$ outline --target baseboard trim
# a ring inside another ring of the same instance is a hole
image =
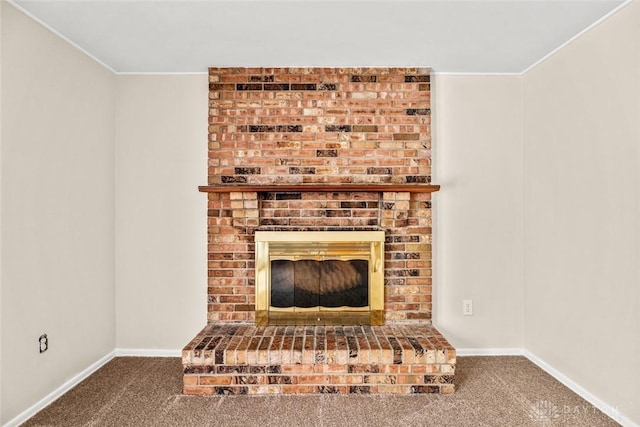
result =
[[[115,351],[112,351],[67,381],[33,405],[6,423],[3,427],[16,427],[23,423],[77,385],[115,357]]]
[[[618,423],[625,427],[640,427],[640,426],[620,413],[617,408],[613,407],[594,395],[566,376],[546,362],[527,350],[523,350],[523,355],[528,359],[568,388]]]
[[[624,427],[640,427],[639,425],[626,417],[615,408],[600,399],[579,385],[546,362],[527,350],[516,348],[484,349],[480,348],[456,348],[456,355],[461,357],[468,356],[523,356],[539,367],[572,391],[577,394],[586,401],[620,424]]]
[[[182,350],[155,349],[137,349],[117,348],[115,351],[115,356],[118,357],[182,357]]]
[[[469,348],[456,348],[456,356],[523,356],[523,350],[518,348],[507,348],[491,349]]]
[[[618,423],[625,427],[640,427],[638,424],[621,414],[618,410],[597,397],[554,368],[546,362],[527,350],[515,348],[487,349],[469,348],[460,348],[456,350],[457,356],[524,356],[561,383]],[[16,427],[23,423],[81,382],[115,357],[181,357],[181,350],[151,349],[127,349],[119,348],[109,353],[69,380],[25,411],[6,423],[3,427]]]

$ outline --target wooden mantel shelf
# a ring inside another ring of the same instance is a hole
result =
[[[396,192],[429,193],[435,192],[440,189],[440,185],[422,184],[289,184],[261,185],[237,184],[225,185],[216,185],[198,186],[199,192],[212,193],[245,192]]]

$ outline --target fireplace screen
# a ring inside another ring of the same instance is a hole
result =
[[[383,324],[383,254],[384,232],[338,232],[256,232],[256,323],[261,325],[270,324]]]

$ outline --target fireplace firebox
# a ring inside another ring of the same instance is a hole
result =
[[[261,325],[329,325],[333,324],[348,325],[383,325],[384,292],[383,288],[384,272],[383,261],[384,231],[307,231],[279,232],[257,231],[255,235],[256,283],[256,324]]]

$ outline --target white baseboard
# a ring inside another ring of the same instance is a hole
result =
[[[67,392],[115,357],[115,351],[112,351],[67,381],[36,403],[6,423],[3,427],[13,427],[18,426],[23,423]]]
[[[618,423],[625,427],[640,427],[640,426],[620,413],[617,408],[613,407],[594,395],[554,368],[549,364],[528,351],[524,349],[523,355],[528,359],[568,388]]]
[[[182,357],[182,350],[152,349],[135,349],[117,348],[115,351],[115,357],[124,357],[128,356],[137,357]]]
[[[181,357],[181,350],[140,349],[115,349],[63,384],[52,392],[8,422],[2,427],[16,427],[23,423],[74,387],[115,357],[129,356],[140,357]]]
[[[640,427],[640,426],[620,413],[617,408],[613,407],[600,399],[570,379],[547,363],[528,351],[523,349],[515,348],[489,349],[479,348],[456,348],[456,356],[523,356],[542,369],[565,386],[618,423],[625,427]]]
[[[624,427],[640,427],[640,426],[623,415],[616,409],[586,390],[544,361],[526,350],[514,348],[490,349],[458,348],[456,352],[457,356],[524,356],[578,395],[620,424]],[[124,349],[120,348],[111,352],[69,380],[45,397],[7,423],[2,427],[16,427],[27,420],[61,396],[115,357],[131,356],[136,357],[181,357],[181,350],[151,349]]]
[[[516,348],[485,349],[467,348],[456,348],[456,356],[521,356],[524,354],[522,349]]]

